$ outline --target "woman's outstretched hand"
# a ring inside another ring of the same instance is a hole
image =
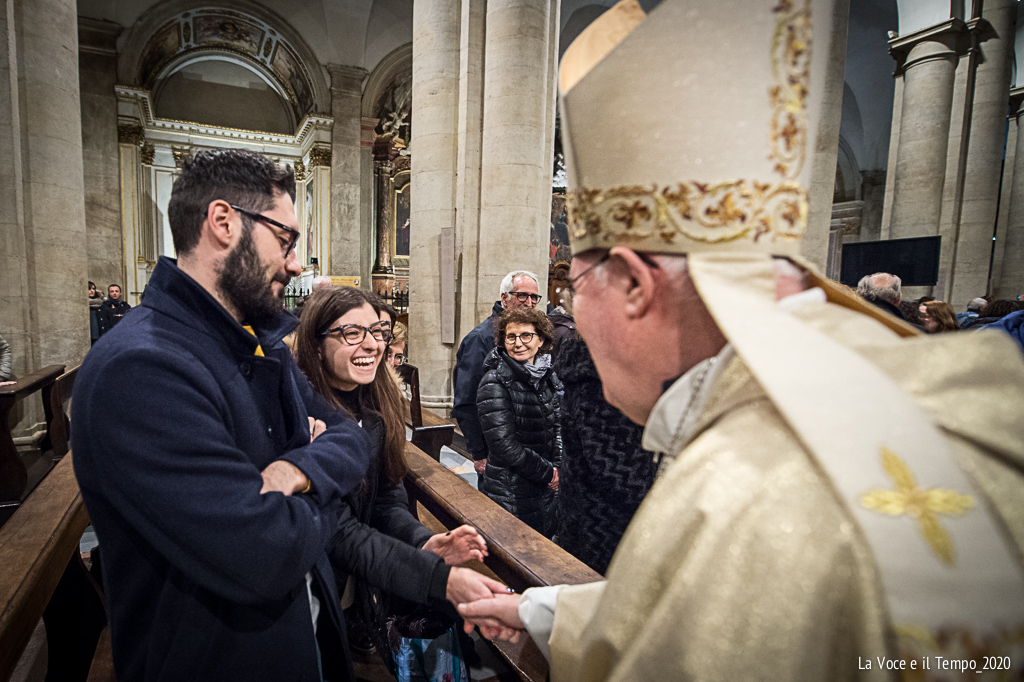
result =
[[[521,595],[506,593],[496,594],[491,598],[479,599],[470,603],[463,603],[458,606],[458,612],[465,622],[465,629],[467,633],[471,633],[474,626],[478,627],[482,635],[489,639],[501,639],[517,642],[522,632],[525,628],[520,618],[518,609]]]
[[[467,525],[463,525],[447,533],[433,535],[423,546],[422,549],[435,553],[443,559],[447,565],[458,565],[473,559],[481,561],[488,555],[487,544],[474,527]]]
[[[508,594],[507,588],[504,584],[487,577],[471,569],[458,567],[453,567],[450,572],[446,588],[446,598],[455,606],[483,599],[491,599],[497,594]]]

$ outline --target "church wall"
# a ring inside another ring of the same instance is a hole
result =
[[[121,28],[115,24],[79,18],[79,78],[81,97],[83,162],[86,217],[86,247],[88,258],[88,277],[103,293],[108,285],[114,283],[124,286],[123,245],[121,231],[119,161],[117,130],[117,103],[114,91],[116,80],[116,58],[115,39]]]

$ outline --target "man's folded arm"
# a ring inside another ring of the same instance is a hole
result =
[[[92,487],[167,560],[205,589],[239,603],[257,604],[281,598],[303,584],[305,573],[317,562],[335,532],[343,496],[357,485],[366,471],[368,444],[363,431],[351,419],[334,424],[311,444],[288,452],[285,457],[308,475],[316,494],[286,496],[279,493],[259,494],[264,481],[247,454],[236,447],[228,406],[217,382],[197,364],[187,368],[178,361],[154,351],[133,351],[119,355],[117,372],[100,372],[78,397],[89,404],[75,428],[85,430],[83,451],[74,453],[84,488]],[[111,405],[124,405],[131,413],[128,419]]]

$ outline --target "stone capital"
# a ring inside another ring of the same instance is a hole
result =
[[[331,80],[330,88],[332,92],[339,92],[349,94],[362,94],[362,84],[368,73],[364,68],[351,66],[330,64],[327,67]]]
[[[940,59],[956,60],[964,48],[963,41],[970,35],[972,28],[960,19],[952,18],[951,19],[902,36],[897,36],[889,40],[889,53],[897,62],[896,75],[899,75],[908,68],[919,63]]]
[[[79,16],[77,24],[78,29],[79,47],[79,52],[117,57],[116,39],[123,30],[122,26],[115,22]]]

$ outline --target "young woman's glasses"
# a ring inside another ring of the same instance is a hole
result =
[[[530,344],[536,335],[535,333],[525,332],[526,333],[514,334],[506,334],[505,339],[506,345],[515,345],[517,338],[525,345]]]
[[[235,205],[229,205],[232,209],[246,216],[254,221],[277,227],[286,231],[289,238],[282,244],[283,254],[286,258],[295,247],[300,235],[298,231],[259,213],[253,212]]]
[[[356,345],[362,343],[368,332],[375,341],[385,341],[385,332],[379,323],[368,327],[356,324],[346,324],[331,328],[321,333],[321,336],[326,336],[333,333],[339,333],[344,342],[349,345]]]

